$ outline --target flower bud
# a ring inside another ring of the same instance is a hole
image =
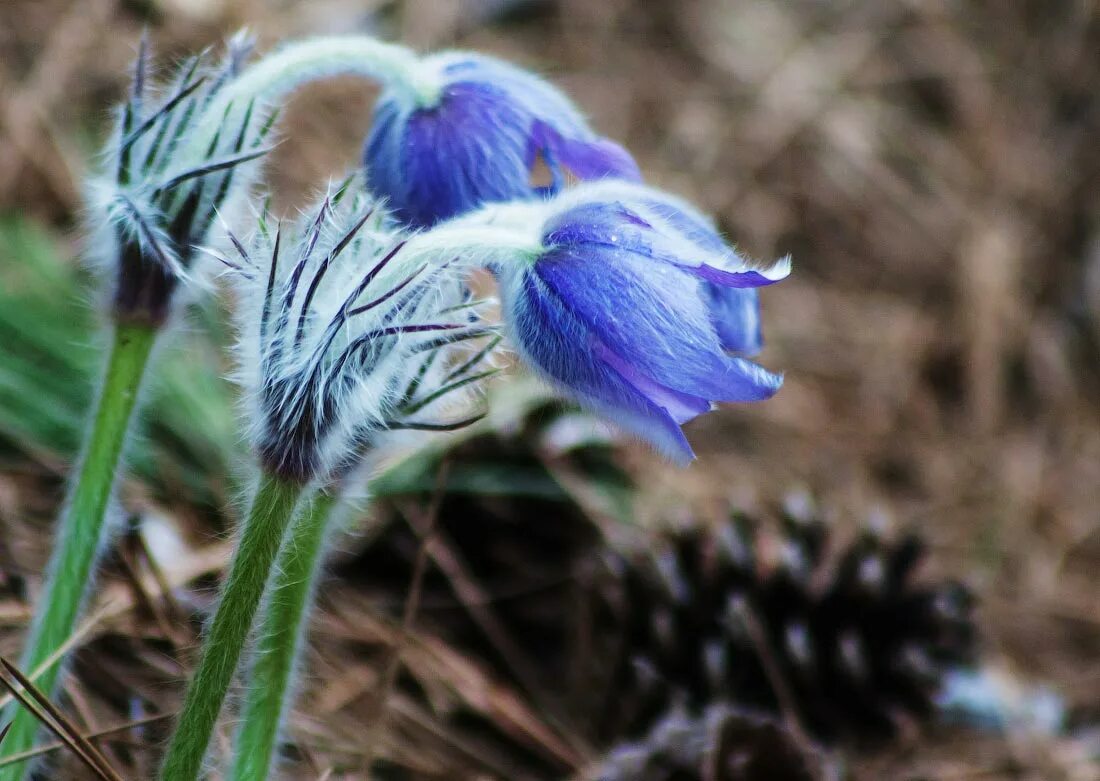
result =
[[[446,424],[425,418],[432,404],[480,379],[445,371],[448,350],[485,333],[461,283],[462,265],[451,256],[394,227],[388,216],[363,194],[362,184],[348,181],[292,226],[276,228],[262,215],[251,247],[233,238],[238,257],[219,257],[239,283],[241,383],[250,391],[254,443],[265,472],[300,483],[341,472],[376,433],[398,427],[446,428]]]
[[[253,104],[243,107],[243,122],[221,125],[201,156],[180,161],[176,152],[187,142],[220,91],[237,76],[252,47],[242,35],[229,41],[227,54],[220,67],[207,66],[202,55],[186,60],[169,86],[158,96],[148,83],[148,54],[144,40],[136,62],[131,92],[122,109],[115,135],[107,149],[108,173],[93,182],[91,212],[97,237],[96,255],[115,273],[114,311],[117,320],[160,326],[167,318],[178,281],[189,273],[197,246],[203,242],[219,210],[224,209],[231,196],[246,185],[255,161],[267,151],[262,145],[274,121],[256,121],[259,110]]]

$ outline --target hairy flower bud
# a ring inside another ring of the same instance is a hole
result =
[[[485,376],[444,369],[449,361],[448,351],[489,331],[476,320],[476,302],[469,302],[461,281],[462,263],[420,236],[402,234],[358,185],[348,181],[291,227],[272,227],[264,216],[250,247],[233,239],[239,259],[221,257],[240,284],[242,382],[251,394],[255,446],[265,471],[301,483],[341,470],[364,442],[379,432],[396,428],[447,428],[467,421],[439,422],[423,418],[429,406]]]
[[[198,157],[179,160],[177,154],[226,85],[236,78],[252,44],[242,35],[230,40],[226,56],[220,67],[207,66],[203,54],[189,59],[180,68],[172,83],[157,97],[149,85],[147,47],[143,41],[135,67],[131,92],[121,111],[116,132],[107,149],[108,172],[93,183],[91,212],[101,261],[114,269],[116,284],[113,303],[117,320],[161,325],[168,317],[172,297],[180,279],[185,276],[218,211],[224,208],[231,195],[247,184],[248,166],[268,151],[262,145],[272,126],[273,116],[256,122],[259,110],[251,103],[243,108],[244,122],[222,125]]]

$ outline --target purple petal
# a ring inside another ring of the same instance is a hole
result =
[[[781,385],[781,378],[746,360],[726,355],[720,342],[698,279],[674,266],[654,263],[633,253],[601,247],[552,249],[537,264],[534,273],[580,323],[640,374],[665,387],[689,395],[715,401],[756,401],[771,397]]]
[[[594,348],[596,353],[602,360],[613,368],[652,402],[666,411],[677,423],[681,425],[710,410],[712,405],[708,400],[675,391],[651,380],[638,372],[625,361],[602,344],[597,343]]]
[[[709,282],[727,287],[738,288],[750,288],[771,285],[790,274],[790,258],[784,258],[765,269],[750,268],[742,257],[732,250],[707,218],[688,204],[664,202],[657,199],[645,199],[644,204],[673,226],[686,237],[701,247],[711,252],[713,258],[720,258],[723,263],[705,262],[697,265],[681,264]]]
[[[642,181],[642,176],[636,162],[626,149],[609,139],[596,136],[588,138],[567,137],[542,120],[536,120],[532,127],[531,137],[538,150],[548,152],[548,157],[566,169],[580,180],[591,180],[611,177],[636,182]]]
[[[492,57],[447,53],[427,58],[441,62],[446,84],[438,103],[428,106],[413,105],[398,92],[384,93],[375,107],[374,121],[363,155],[370,190],[389,199],[391,209],[401,221],[422,228],[488,203],[531,198],[545,194],[544,188],[531,186],[531,171],[536,158],[541,152],[553,174],[552,194],[564,187],[566,170],[581,179],[612,177],[641,181],[639,169],[626,149],[593,133],[571,101],[559,90],[533,74]]]
[[[653,198],[647,198],[641,202],[649,209],[668,222],[678,231],[697,245],[717,255],[725,254],[730,251],[726,241],[721,236],[707,217],[686,203],[680,202],[674,203]]]
[[[528,198],[531,194],[529,167],[524,157],[528,141],[525,133],[532,119],[504,93],[490,85],[459,83],[448,86],[439,104],[428,109],[418,108],[403,114],[401,105],[392,100],[381,100],[375,112],[375,119],[364,153],[369,189],[388,199],[397,218],[418,228],[474,209],[483,203]]]
[[[681,266],[708,282],[718,285],[731,288],[754,288],[770,285],[782,280],[789,274],[790,264],[784,259],[771,268],[764,271],[753,269],[730,271],[705,264],[694,266],[685,265]]]
[[[743,259],[720,241],[714,233],[706,234],[696,225],[685,222],[684,227],[692,227],[691,233],[654,226],[627,203],[613,201],[580,204],[564,212],[551,222],[544,234],[544,243],[550,246],[597,246],[630,252],[676,266],[707,282],[733,288],[753,288],[772,284],[786,277],[790,270],[789,258],[782,259],[766,269],[749,268]]]
[[[510,326],[514,329],[515,342],[526,362],[582,404],[612,420],[626,430],[646,440],[674,461],[685,464],[695,457],[677,422],[677,417],[693,416],[705,411],[706,401],[660,388],[654,383],[643,390],[600,356],[609,352],[599,346],[583,323],[562,306],[560,300],[533,275],[525,274],[517,300],[511,300],[510,285],[501,286],[506,308],[512,315]],[[667,407],[657,403],[654,398],[660,399]]]
[[[729,288],[707,283],[704,287],[708,299],[711,318],[724,349],[747,356],[755,355],[762,349],[763,343],[758,292],[754,289]]]

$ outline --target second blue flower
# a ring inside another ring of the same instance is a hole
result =
[[[522,69],[485,55],[452,52],[425,57],[423,85],[394,84],[380,98],[364,153],[369,189],[387,198],[394,215],[411,226],[424,227],[471,210],[484,203],[522,199],[561,189],[567,174],[583,180],[611,177],[640,180],[638,168],[630,154],[620,145],[595,133],[569,99],[549,83]],[[550,172],[551,184],[540,187],[532,182],[532,173],[540,158]]]

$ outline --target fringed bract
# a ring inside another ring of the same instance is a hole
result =
[[[249,38],[241,34],[229,40],[226,54],[219,66],[209,65],[206,53],[186,59],[168,86],[159,93],[150,85],[148,48],[143,40],[135,65],[132,86],[106,153],[108,170],[92,184],[94,230],[99,236],[96,249],[102,263],[115,268],[117,278],[113,304],[117,320],[160,325],[167,319],[173,295],[181,278],[186,276],[219,211],[226,208],[234,194],[249,185],[258,161],[269,148],[265,145],[276,116],[253,102],[244,108],[242,121],[222,124],[200,159],[182,159],[177,153],[210,108],[216,95],[239,73],[253,46]]]

